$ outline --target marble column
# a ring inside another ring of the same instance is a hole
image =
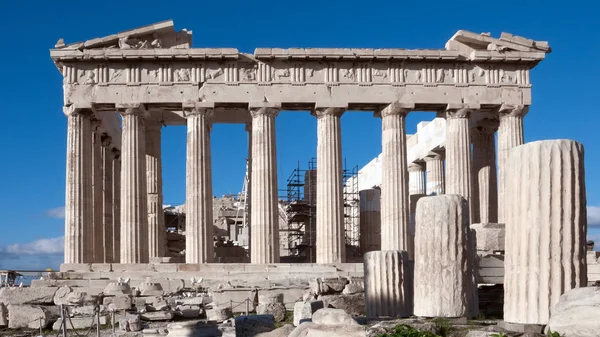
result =
[[[408,164],[409,178],[409,195],[421,194],[425,194],[426,190],[425,181],[425,171],[423,165],[415,162]]]
[[[317,118],[317,190],[316,217],[316,263],[344,263],[346,252],[345,245],[345,231],[343,201],[342,170],[341,127],[341,117],[346,108],[329,107],[331,108],[317,108],[312,112]]]
[[[460,195],[466,200],[469,207],[469,213],[472,214],[471,201],[471,179],[472,173],[470,129],[469,123],[469,119],[472,109],[460,104],[456,106],[448,106],[446,113],[447,122],[446,123],[447,132],[446,141],[446,194]],[[473,215],[468,218],[473,220]]]
[[[102,200],[103,198],[102,207],[103,219],[102,226],[103,234],[102,236],[103,254],[101,262],[106,263],[113,263],[113,246],[114,242],[113,235],[113,184],[114,186],[113,177],[113,149],[110,147],[111,143],[111,137],[104,135],[102,137],[102,187]]]
[[[145,112],[142,106],[136,105],[126,105],[118,108],[122,118],[121,179],[121,212],[120,259],[120,263],[149,263],[148,246],[148,222],[146,176],[145,121]]]
[[[276,147],[275,118],[279,112],[279,108],[273,107],[257,107],[249,109],[252,117],[251,142],[252,150],[251,159],[251,229],[250,242],[251,248],[251,263],[256,264],[278,263],[280,258],[279,245],[278,201],[277,190],[277,170]]]
[[[445,194],[445,183],[444,160],[444,150],[439,150],[434,152],[430,152],[424,159],[426,164],[426,195],[440,195]]]
[[[409,242],[412,238],[409,233],[409,203],[407,158],[405,117],[414,106],[407,106],[396,102],[387,106],[378,113],[382,119],[382,172],[381,195],[381,250],[392,250],[407,251],[409,259],[412,259],[413,253],[409,248],[413,246]]]
[[[371,251],[376,251],[380,250],[381,244],[381,214],[380,210],[381,190],[378,188],[373,188],[359,191],[359,199],[360,203],[359,207],[360,231],[360,252],[364,254]]]
[[[80,263],[91,262],[86,253],[86,237],[91,236],[92,222],[92,155],[91,109],[78,109],[73,106],[64,107],[64,112],[68,119],[66,174],[65,226],[64,253],[64,263]]]
[[[102,134],[100,129],[101,121],[95,118],[92,122],[92,142],[93,146],[92,151],[92,187],[93,231],[93,235],[87,238],[89,242],[91,250],[91,262],[99,263],[103,262],[104,254],[103,233],[104,235],[103,224],[104,219],[103,208],[103,182],[102,184],[103,174],[102,141],[101,140]]]
[[[186,263],[210,263],[214,261],[213,219],[212,173],[211,168],[210,137],[213,108],[198,106],[190,109],[185,109],[187,120],[187,151],[186,174]]]
[[[498,223],[505,223],[506,219],[505,208],[506,210],[505,191],[506,183],[504,177],[504,170],[508,156],[509,151],[515,147],[524,144],[523,117],[527,114],[529,107],[521,105],[508,105],[506,104],[501,106],[499,112],[498,143]]]
[[[165,248],[166,230],[164,220],[162,186],[162,169],[161,146],[161,132],[162,124],[158,121],[149,119],[146,123],[146,159],[147,181],[148,203],[148,221],[149,243],[149,258],[163,257]]]
[[[120,205],[121,181],[120,177],[121,171],[121,154],[119,149],[113,149],[112,173],[113,175],[112,202],[113,209],[112,224],[112,236],[113,240],[111,245],[112,251],[112,263],[119,263],[120,259]]]
[[[251,244],[250,240],[251,234],[251,226],[250,222],[251,218],[251,210],[252,178],[252,124],[251,120],[245,124],[245,129],[248,134],[248,153],[247,164],[248,176],[246,196],[246,211],[245,215],[246,234],[245,238],[248,246],[249,252],[251,252]]]
[[[473,197],[472,201],[473,213],[474,218],[472,220],[473,223],[497,223],[498,219],[497,213],[498,207],[497,200],[495,143],[494,136],[498,123],[490,119],[483,119],[477,127],[471,130],[471,136],[473,147],[473,172],[472,189]]]

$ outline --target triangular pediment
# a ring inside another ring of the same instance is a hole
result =
[[[65,44],[61,37],[55,46],[56,49],[71,50],[98,49],[159,49],[182,48],[190,48],[192,41],[192,32],[184,29],[180,31],[175,31],[173,20],[168,20],[106,36],[69,44]]]

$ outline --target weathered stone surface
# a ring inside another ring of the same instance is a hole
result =
[[[203,311],[200,307],[201,306],[193,305],[177,305],[175,309],[174,314],[180,317],[187,318],[196,318],[200,316]]]
[[[0,326],[3,327],[7,326],[8,324],[8,310],[4,304],[2,303],[0,303]]]
[[[72,317],[91,316],[95,315],[98,309],[101,313],[102,313],[106,311],[106,307],[102,305],[97,307],[96,305],[83,305],[85,306],[80,306],[70,307],[69,312]]]
[[[505,251],[505,224],[487,223],[479,223],[471,225],[471,229],[475,230],[476,236],[476,249],[479,251]]]
[[[317,310],[312,317],[312,322],[316,324],[327,325],[358,325],[358,323],[347,313],[342,309],[325,308]]]
[[[275,303],[259,304],[256,310],[257,314],[268,314],[273,315],[275,322],[281,322],[285,320],[286,316],[286,308],[283,303]]]
[[[347,279],[343,278],[316,278],[309,282],[310,287],[314,294],[318,295],[327,294],[332,294],[341,293],[347,284],[349,283]]]
[[[372,318],[385,316],[390,317],[408,317],[411,313],[412,286],[410,280],[408,254],[403,251],[373,251],[364,254],[365,294],[365,304],[367,317]]]
[[[16,288],[11,288],[8,287],[0,289],[0,302],[6,305],[15,304],[52,304],[57,288],[34,288],[30,287]]]
[[[289,337],[365,337],[366,335],[365,328],[357,325],[321,325],[310,322],[306,322],[299,326],[290,333]]]
[[[560,295],[572,288],[587,286],[586,264],[586,201],[584,167],[584,150],[582,144],[569,140],[549,140],[529,143],[514,148],[510,151],[505,170],[507,211],[506,215],[506,244],[504,288],[504,320],[513,323],[536,324],[543,325],[548,323],[552,309],[558,303]]]
[[[140,296],[161,296],[165,293],[160,283],[149,282],[145,282],[138,285],[138,289],[140,293]]]
[[[171,311],[155,311],[153,312],[149,312],[141,313],[140,317],[144,320],[153,321],[165,321],[173,319],[174,315]]]
[[[288,337],[293,330],[295,329],[294,325],[289,324],[285,324],[285,325],[272,331],[268,332],[259,333],[254,336],[258,337]]]
[[[151,300],[146,300],[146,306],[149,311],[160,311],[167,310],[169,307],[168,303],[161,297],[153,297],[155,298],[151,298]]]
[[[270,304],[283,303],[284,301],[284,297],[282,293],[259,293],[258,298],[258,304]]]
[[[28,328],[33,329],[46,328],[50,322],[52,318],[49,312],[45,309],[39,306],[33,305],[22,305],[12,304],[8,306],[8,329]]]
[[[105,287],[104,292],[103,292],[105,296],[128,295],[132,295],[132,290],[129,284],[128,283],[120,282],[111,282]]]
[[[600,287],[585,287],[570,290],[562,295],[552,311],[546,330],[557,331],[563,336],[572,337],[600,336],[600,320],[597,318],[600,317]]]
[[[323,301],[307,301],[303,302],[296,302],[294,308],[294,314],[293,323],[295,327],[306,321],[310,321],[312,319],[312,315],[318,310],[324,308],[324,304]]]
[[[233,315],[230,307],[213,307],[213,308],[206,311],[207,319],[209,321],[223,322],[224,321],[232,317]]]
[[[342,294],[347,295],[362,293],[364,292],[364,283],[351,283],[347,284],[342,292]]]
[[[381,246],[381,206],[380,202],[381,198],[381,192],[380,188],[373,188],[359,191],[359,204],[360,242],[360,249],[363,254],[369,251],[380,250]]]
[[[254,336],[259,333],[265,332],[269,332],[275,329],[275,324],[273,315],[252,315],[250,316],[239,316],[235,318],[234,323],[236,337],[241,336]]]
[[[325,308],[332,307],[338,309],[342,309],[351,315],[356,316],[360,316],[365,315],[365,294],[359,294],[345,295],[342,294],[338,295],[322,295],[318,297],[318,300],[323,300]]]
[[[131,295],[116,295],[118,296],[110,297],[105,297],[103,300],[103,304],[107,307],[109,311],[126,310],[131,308],[132,306],[132,299]]]
[[[141,321],[140,315],[126,314],[124,318],[119,319],[119,329],[122,331],[133,332],[137,331],[141,331],[143,327]]]
[[[472,259],[467,255],[474,252],[469,248],[469,216],[468,207],[465,199],[458,195],[443,195],[420,198],[417,207],[415,245],[414,284],[414,315],[425,317],[463,317],[470,314],[469,307],[477,304],[471,302],[471,295],[475,290],[472,274]]]

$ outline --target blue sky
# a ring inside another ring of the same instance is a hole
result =
[[[599,123],[597,83],[600,73],[597,59],[600,54],[599,24],[596,18],[598,6],[580,1],[376,1],[237,1],[84,1],[63,0],[59,2],[33,1],[4,1],[0,8],[0,29],[3,33],[1,57],[3,81],[1,89],[3,129],[0,133],[1,155],[0,178],[0,268],[22,269],[56,267],[62,257],[61,237],[64,230],[60,209],[64,204],[66,119],[62,112],[62,78],[49,57],[49,51],[61,36],[67,43],[94,38],[172,18],[177,29],[187,28],[194,31],[194,47],[234,47],[251,54],[256,47],[443,48],[446,41],[459,29],[491,33],[496,37],[503,31],[533,39],[549,41],[553,51],[531,74],[533,86],[533,104],[525,121],[525,141],[566,138],[583,142],[586,151],[587,191],[591,236],[600,237],[600,176],[593,173],[600,164],[600,148],[596,134]],[[212,134],[214,195],[236,193],[241,189],[247,151],[247,136],[242,125],[215,125]],[[299,160],[303,165],[316,153],[316,120],[306,112],[282,112],[277,119],[278,174],[281,188]],[[380,121],[368,113],[349,113],[342,117],[342,148],[349,165],[364,165],[381,151]],[[163,132],[164,203],[179,204],[185,201],[185,127],[167,127]],[[408,133],[415,132],[417,121],[433,119],[434,113],[414,113],[407,118]]]

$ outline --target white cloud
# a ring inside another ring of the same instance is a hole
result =
[[[21,244],[14,244],[0,247],[0,253],[8,255],[56,255],[64,253],[64,237],[56,237],[54,238],[50,238],[40,239],[32,242]]]
[[[60,219],[64,219],[65,215],[65,208],[64,206],[62,207],[58,207],[47,210],[45,213],[46,216],[49,217]]]
[[[600,227],[600,207],[598,206],[588,206],[587,209],[587,217],[588,227]]]

